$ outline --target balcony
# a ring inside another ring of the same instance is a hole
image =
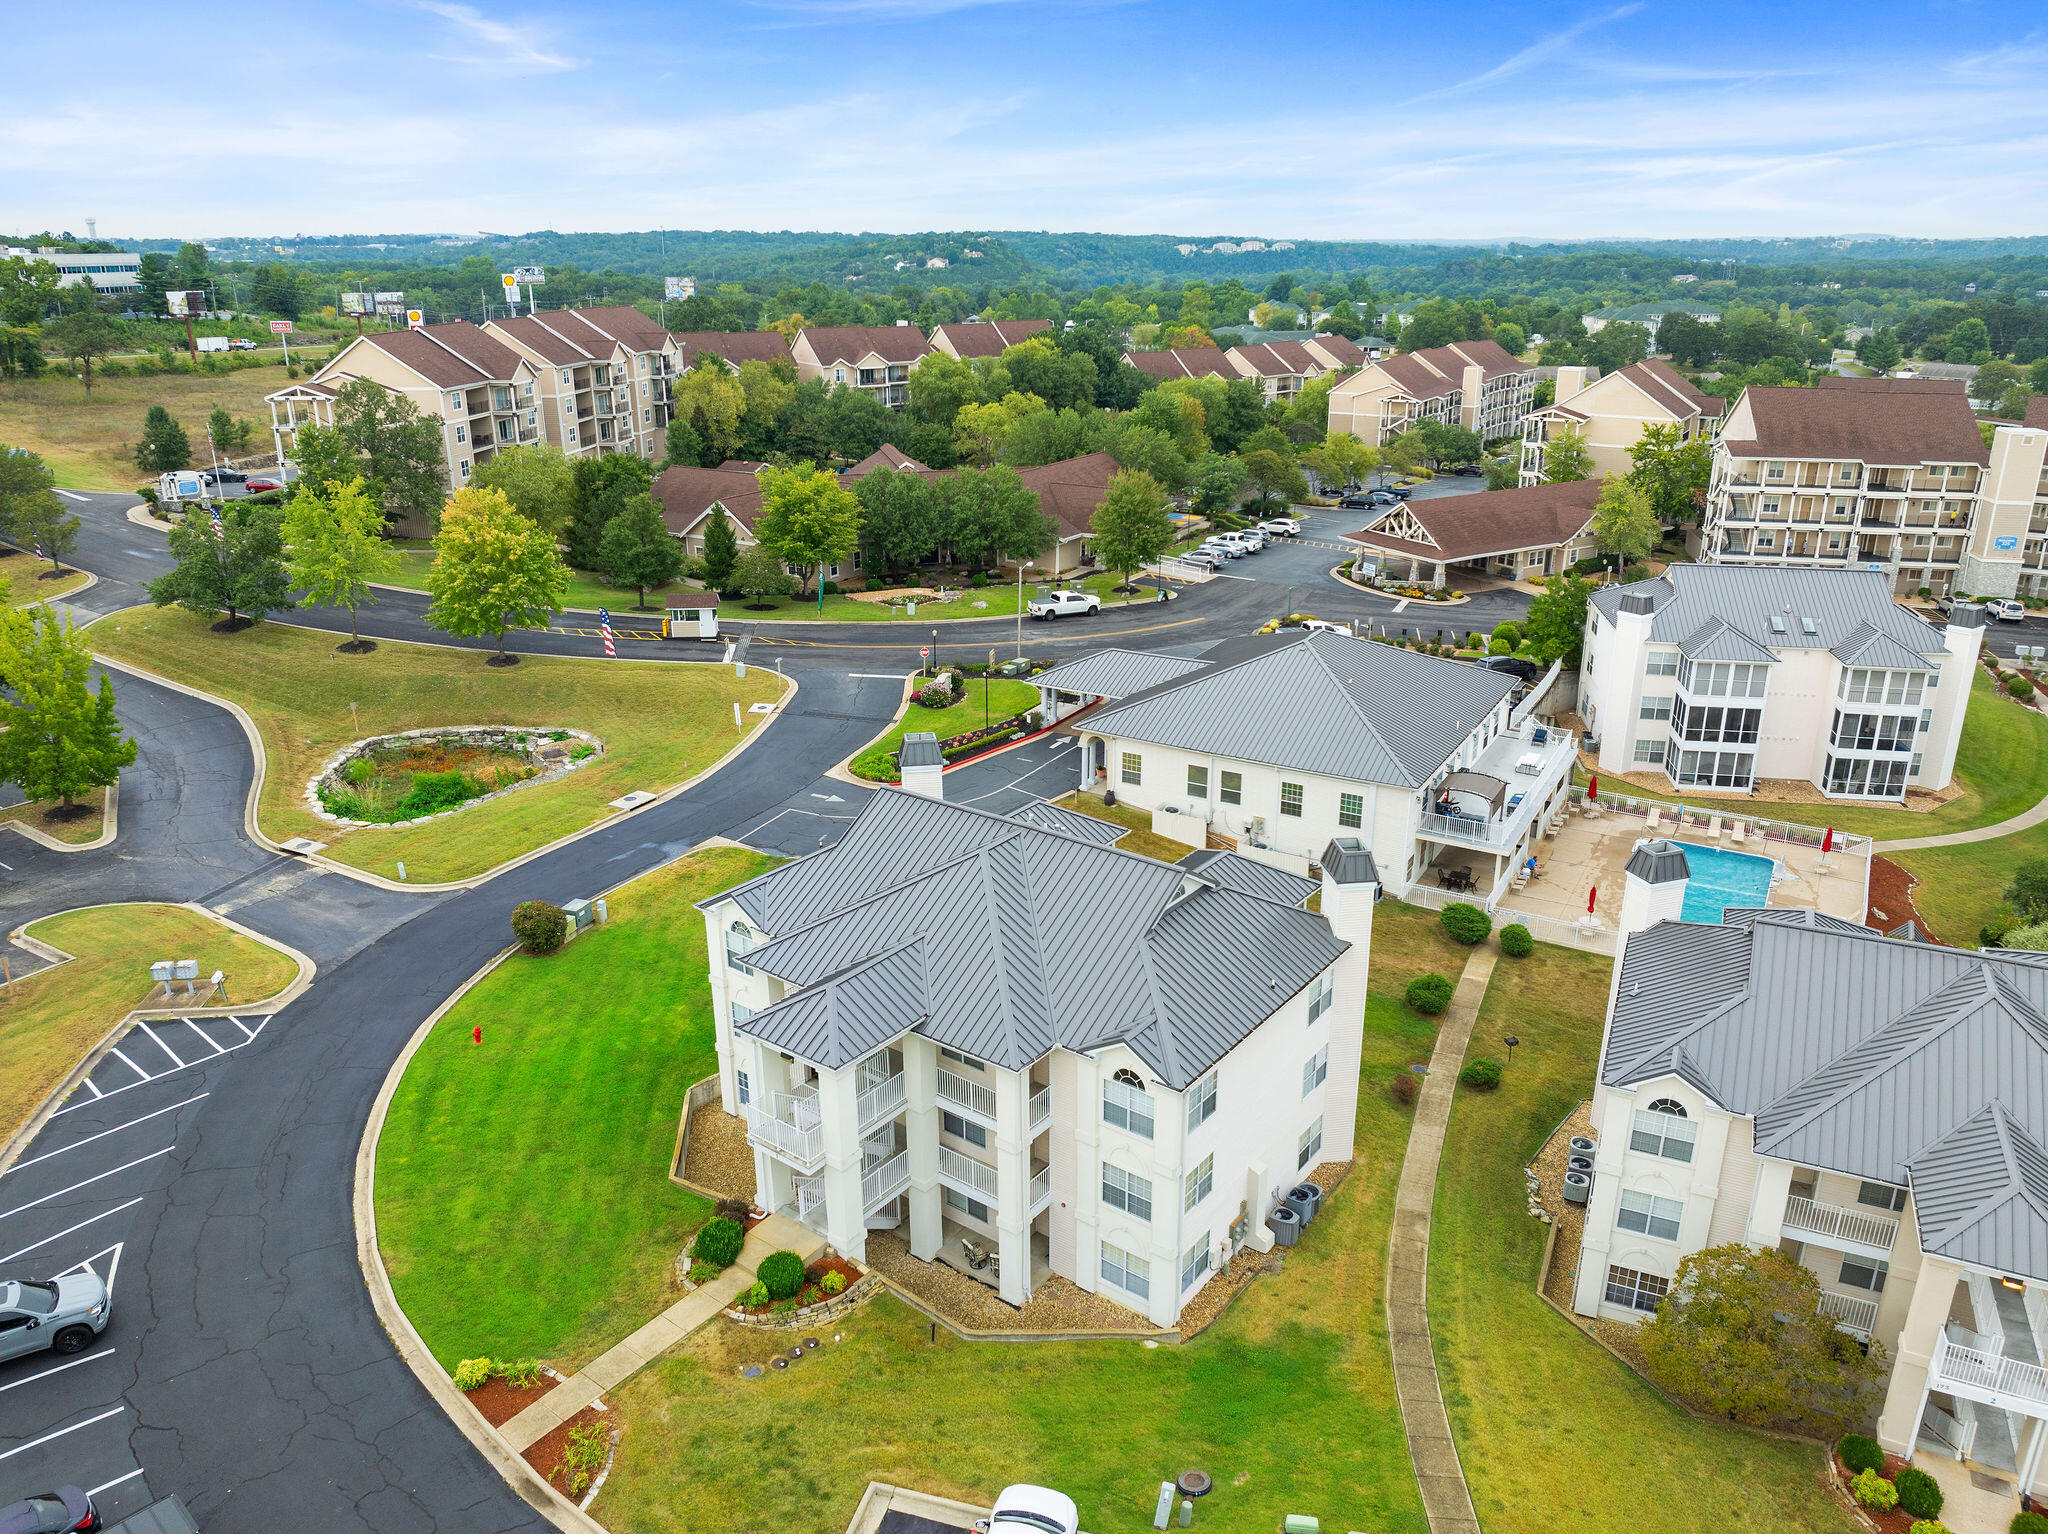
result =
[[[1797,1196],[1788,1197],[1782,1224],[1784,1231],[1797,1233],[1793,1238],[1803,1240],[1816,1238],[1844,1250],[1888,1258],[1897,1240],[1899,1221],[1885,1216],[1870,1214]]]
[[[1049,1206],[1051,1198],[1051,1190],[1049,1166],[1042,1166],[1032,1177],[1030,1185],[1029,1217],[1033,1217]]]
[[[1575,756],[1575,743],[1569,733],[1532,724],[1503,734],[1487,747],[1468,774],[1494,780],[1500,787],[1498,802],[1481,805],[1479,795],[1455,789],[1447,796],[1454,807],[1452,812],[1430,811],[1421,814],[1418,835],[1430,840],[1493,850],[1510,850],[1516,845],[1534,815],[1569,771]]]
[[[993,1126],[997,1123],[995,1093],[989,1088],[941,1067],[937,1071],[937,1095],[940,1100],[965,1110]]]
[[[1930,1371],[1933,1388],[1977,1402],[2038,1417],[2048,1417],[2048,1374],[2041,1366],[2001,1356],[2002,1339],[1984,1339],[1972,1333],[1963,1334],[1989,1346],[1969,1346],[1945,1331],[1937,1342]]]
[[[998,1176],[996,1168],[941,1145],[938,1150],[938,1169],[941,1180],[961,1191],[970,1194],[993,1209],[997,1201]]]
[[[822,1164],[822,1129],[816,1096],[769,1093],[764,1100],[746,1104],[746,1117],[749,1140],[806,1170],[814,1170]]]
[[[1819,1312],[1840,1327],[1867,1342],[1872,1338],[1879,1308],[1875,1300],[1824,1291],[1819,1298]]]
[[[1049,1085],[1033,1093],[1029,1101],[1027,1118],[1029,1138],[1034,1138],[1051,1126],[1052,1117],[1051,1092]]]
[[[825,1234],[827,1202],[823,1177],[797,1177],[792,1180],[793,1198],[779,1210],[818,1234]]]
[[[864,1134],[870,1126],[900,1110],[906,1100],[905,1077],[903,1072],[899,1071],[858,1096],[856,1108],[856,1120],[859,1131]]]
[[[910,1183],[908,1150],[901,1152],[863,1173],[862,1185],[864,1214],[869,1214],[901,1193]]]

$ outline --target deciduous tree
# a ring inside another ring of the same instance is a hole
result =
[[[1213,452],[1204,456],[1192,473],[1191,506],[1194,511],[1207,515],[1230,511],[1237,503],[1245,482],[1246,472],[1243,463],[1236,457]]]
[[[53,573],[62,574],[62,558],[75,544],[81,524],[54,492],[55,475],[38,455],[19,448],[0,448],[0,534],[20,547],[29,548],[51,561]]]
[[[55,345],[61,354],[79,368],[86,396],[91,397],[95,363],[118,348],[119,336],[111,322],[97,313],[70,313],[45,326],[43,332],[45,340]]]
[[[1173,543],[1174,529],[1169,517],[1170,501],[1165,487],[1146,472],[1127,470],[1111,477],[1102,505],[1094,512],[1090,540],[1098,560],[1122,576],[1126,585],[1134,571],[1159,559]]]
[[[1580,432],[1567,430],[1551,438],[1544,446],[1543,461],[1543,475],[1546,483],[1564,483],[1593,477],[1594,469],[1590,453]]]
[[[1592,588],[1589,583],[1575,574],[1564,573],[1552,577],[1542,593],[1533,601],[1523,630],[1524,636],[1538,660],[1545,663],[1561,659],[1569,669],[1578,666],[1582,650],[1587,607]]]
[[[735,455],[740,442],[742,420],[748,403],[745,390],[721,357],[708,351],[700,353],[694,365],[679,377],[671,388],[677,416],[690,422],[704,439],[706,463],[715,464]]]
[[[1292,459],[1270,448],[1260,448],[1240,455],[1250,484],[1259,491],[1262,498],[1291,502],[1305,500],[1309,493],[1305,477]]]
[[[706,445],[690,420],[679,415],[671,419],[665,429],[665,458],[663,466],[702,466]]]
[[[504,649],[504,633],[509,626],[542,626],[560,608],[570,575],[549,533],[516,511],[504,493],[467,486],[448,499],[434,543],[437,557],[425,580],[432,599],[427,615],[428,623],[456,636],[493,638],[497,649],[489,664],[505,665],[517,663]]]
[[[1703,435],[1686,441],[1678,424],[1666,422],[1647,425],[1631,450],[1630,479],[1644,491],[1657,518],[1666,523],[1697,520],[1711,470],[1711,445]]]
[[[769,597],[786,596],[796,592],[797,585],[780,560],[772,551],[757,545],[747,549],[738,556],[729,579],[730,586],[759,604]]]
[[[911,471],[881,469],[860,478],[851,489],[862,510],[861,544],[867,568],[872,572],[904,570],[929,558],[938,544],[943,498],[937,483]]]
[[[342,485],[302,483],[285,512],[282,531],[287,552],[286,567],[292,585],[316,603],[344,608],[351,620],[351,637],[345,651],[358,654],[372,647],[361,641],[357,620],[360,607],[374,603],[373,584],[396,568],[397,557],[383,538],[383,512],[358,477]]]
[[[632,586],[637,590],[636,607],[645,608],[648,588],[663,589],[680,575],[685,557],[681,542],[670,532],[651,496],[643,492],[630,498],[605,529],[596,568],[615,586]]]
[[[0,694],[0,782],[14,783],[30,801],[53,801],[68,808],[80,795],[115,783],[121,769],[136,760],[136,743],[122,737],[110,680],[103,673],[96,691],[88,686],[91,656],[74,623],[45,604],[0,629],[0,674],[6,677],[8,691]]]
[[[307,447],[308,428],[300,431],[295,453],[307,478],[314,477],[304,462],[318,454],[320,474],[338,484],[361,474],[366,488],[380,501],[388,524],[409,517],[423,526],[434,526],[449,482],[440,421],[423,416],[410,399],[363,378],[341,385],[332,408],[336,441]]]
[[[1130,418],[1113,429],[1106,448],[1122,469],[1144,473],[1166,488],[1176,490],[1186,486],[1190,477],[1190,465],[1173,441],[1158,431]]]
[[[231,632],[258,621],[271,612],[290,609],[292,583],[285,567],[281,510],[236,499],[225,504],[218,528],[208,514],[196,510],[168,532],[169,551],[177,562],[173,570],[148,583],[149,594],[156,606],[177,605],[210,619],[226,619],[219,627]]]
[[[1605,479],[1593,516],[1592,527],[1596,542],[1601,551],[1617,556],[1624,565],[1640,562],[1655,547],[1661,532],[1661,525],[1647,494],[1630,480],[1610,474]]]
[[[501,449],[474,468],[470,483],[474,488],[500,491],[517,512],[558,540],[565,534],[578,506],[577,486],[572,466],[562,450],[549,444],[539,443]]]
[[[1027,559],[1050,547],[1056,536],[1055,523],[1039,509],[1037,498],[1013,469],[1000,465],[985,469],[962,469],[944,483],[943,542],[971,565],[990,566],[1004,559]]]
[[[791,567],[809,574],[827,565],[849,558],[858,543],[861,530],[861,503],[830,474],[805,463],[793,469],[770,468],[760,475],[763,497],[754,528],[755,539]]]

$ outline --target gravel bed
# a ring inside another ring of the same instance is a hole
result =
[[[1573,1285],[1584,1222],[1583,1206],[1567,1203],[1562,1199],[1563,1180],[1569,1158],[1571,1137],[1591,1133],[1591,1101],[1581,1103],[1554,1132],[1530,1163],[1536,1181],[1530,1197],[1557,1228],[1551,1251],[1550,1270],[1543,1276],[1543,1293],[1570,1314]],[[1633,1334],[1634,1327],[1623,1328]]]
[[[692,1113],[687,1157],[683,1176],[699,1186],[715,1189],[725,1196],[752,1202],[756,1193],[754,1152],[747,1142],[743,1120],[724,1112],[720,1104],[714,1101]]]
[[[1149,1319],[1102,1296],[1088,1293],[1057,1275],[1042,1283],[1024,1307],[1012,1307],[1000,1299],[995,1290],[946,1266],[915,1260],[901,1236],[872,1231],[866,1241],[866,1264],[960,1327],[979,1331],[1078,1332],[1128,1332],[1147,1335],[1157,1331]]]

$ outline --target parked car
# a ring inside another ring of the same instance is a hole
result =
[[[1254,525],[1227,535],[1236,538],[1244,543],[1255,552],[1263,549],[1271,540],[1271,535],[1265,532],[1261,527]]]
[[[1225,539],[1221,535],[1205,539],[1200,547],[1202,552],[1215,554],[1228,559],[1242,558],[1247,551],[1243,544]]]
[[[1093,594],[1069,590],[1056,590],[1048,595],[1030,600],[1027,604],[1028,615],[1041,621],[1072,615],[1091,615],[1099,611],[1100,599]]]
[[[1411,497],[1413,486],[1418,482],[1412,481],[1408,481],[1378,488],[1372,493],[1405,501]]]
[[[51,1491],[34,1495],[0,1509],[0,1534],[64,1534],[68,1531],[97,1531],[103,1528],[102,1520],[90,1496],[79,1487],[67,1485]]]
[[[1341,509],[1369,509],[1384,503],[1377,499],[1379,492],[1368,492],[1356,494],[1347,494],[1339,499],[1338,504]]]
[[[250,477],[245,480],[245,490],[251,494],[283,489],[283,485],[279,480],[267,477]]]
[[[1475,477],[1482,476],[1486,470],[1475,464],[1461,464],[1444,469],[1442,472],[1456,477]]]
[[[1542,668],[1530,661],[1510,656],[1490,656],[1480,663],[1484,667],[1506,675],[1512,676],[1525,685],[1534,683],[1542,674]]]
[[[1218,568],[1228,560],[1228,556],[1221,552],[1203,548],[1185,552],[1175,557],[1188,564],[1212,570]]]
[[[1298,520],[1286,518],[1277,518],[1265,521],[1259,524],[1261,530],[1272,536],[1291,538],[1299,535],[1302,525]]]
[[[48,1349],[61,1354],[81,1353],[108,1324],[112,1304],[105,1283],[91,1272],[67,1274],[53,1280],[0,1279],[0,1361]]]
[[[975,1528],[985,1534],[1079,1534],[1078,1508],[1071,1498],[1051,1489],[1025,1484],[1007,1486],[998,1496],[988,1519],[976,1521]]]
[[[1995,599],[1986,602],[1985,607],[1988,616],[2001,621],[2012,622],[2026,622],[2027,612],[2023,603],[2016,599]]]
[[[246,473],[228,468],[219,468],[206,470],[202,477],[209,483],[224,484],[244,484],[251,477]]]

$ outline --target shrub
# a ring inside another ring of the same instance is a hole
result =
[[[776,1315],[784,1315],[794,1312],[798,1307],[798,1301],[794,1296],[776,1301],[769,1306],[770,1313]]]
[[[486,1357],[460,1360],[453,1374],[452,1381],[457,1390],[467,1393],[478,1389],[493,1376],[493,1361]]]
[[[1452,982],[1440,974],[1428,973],[1417,977],[1409,982],[1405,992],[1405,999],[1409,1007],[1421,1014],[1432,1016],[1442,1013],[1448,1005],[1454,990]]]
[[[949,707],[953,701],[950,687],[942,680],[935,680],[918,689],[914,697],[917,704],[928,709],[939,710]]]
[[[1488,643],[1488,654],[1494,656],[1507,656],[1512,654],[1513,646],[1504,640],[1495,637]]]
[[[768,1290],[758,1279],[738,1296],[736,1303],[747,1308],[757,1308],[767,1304],[769,1300]]]
[[[516,907],[511,917],[512,931],[523,949],[529,954],[546,955],[559,951],[567,940],[569,925],[567,916],[561,907],[545,901],[534,900],[525,902]]]
[[[485,785],[469,775],[456,771],[415,773],[407,793],[394,807],[393,813],[396,819],[413,819],[453,808],[488,791]]]
[[[762,1260],[757,1269],[757,1280],[764,1286],[770,1299],[781,1300],[796,1295],[805,1282],[805,1268],[802,1258],[796,1253],[784,1250],[772,1253]]]
[[[2031,1512],[2022,1512],[2015,1515],[2009,1526],[2009,1534],[2048,1534],[2048,1515]]]
[[[523,1359],[500,1362],[494,1369],[494,1374],[516,1388],[529,1388],[536,1384],[540,1377],[540,1366],[534,1358]]]
[[[975,572],[970,578],[969,583],[972,589],[980,590],[987,588],[988,582],[987,576],[980,572]]]
[[[701,1285],[717,1277],[722,1269],[711,1264],[699,1261],[691,1263],[688,1272],[689,1281],[693,1284]]]
[[[1908,1534],[1952,1534],[1947,1526],[1938,1520],[1930,1519],[1928,1520],[1916,1520],[1909,1526]]]
[[[1839,1442],[1837,1452],[1843,1467],[1853,1475],[1865,1470],[1882,1472],[1885,1457],[1884,1450],[1872,1439],[1864,1435],[1846,1434]]]
[[[1533,954],[1535,941],[1526,926],[1517,923],[1502,927],[1499,939],[1500,951],[1509,958],[1526,958]]]
[[[1510,649],[1506,653],[1510,653],[1521,644],[1523,635],[1519,625],[1511,621],[1504,621],[1496,626],[1491,635],[1493,641],[1506,643]]]
[[[826,580],[822,585],[822,594],[827,597],[840,595],[841,591],[839,583],[832,580]]]
[[[1859,1504],[1878,1511],[1889,1511],[1897,1504],[1898,1496],[1894,1484],[1872,1470],[1866,1469],[1857,1473],[1851,1483],[1851,1490]]]
[[[845,1275],[836,1269],[825,1274],[818,1286],[826,1296],[834,1296],[843,1292],[846,1287]]]
[[[1910,1464],[1901,1470],[1894,1482],[1900,1510],[1917,1520],[1931,1520],[1937,1518],[1943,1508],[1944,1496],[1939,1484],[1932,1475]]]
[[[732,1265],[739,1255],[744,1239],[744,1229],[737,1220],[716,1216],[701,1229],[692,1247],[692,1255],[699,1261],[721,1269]]]
[[[1459,1075],[1460,1084],[1474,1090],[1489,1091],[1498,1087],[1502,1078],[1502,1067],[1500,1062],[1489,1057],[1476,1057],[1465,1064]]]
[[[1446,906],[1440,914],[1440,923],[1445,933],[1458,942],[1468,946],[1476,945],[1488,936],[1492,928],[1492,918],[1483,910],[1469,903],[1457,902]]]
[[[1396,1102],[1405,1105],[1412,1105],[1418,1099],[1420,1090],[1420,1078],[1411,1070],[1404,1069],[1391,1080],[1390,1090]]]
[[[720,1198],[715,1207],[715,1212],[718,1216],[731,1220],[743,1222],[750,1210],[747,1200],[733,1197]]]
[[[2033,695],[2035,685],[2023,675],[2015,674],[2006,679],[2004,685],[2008,694],[2015,699],[2024,701]]]

